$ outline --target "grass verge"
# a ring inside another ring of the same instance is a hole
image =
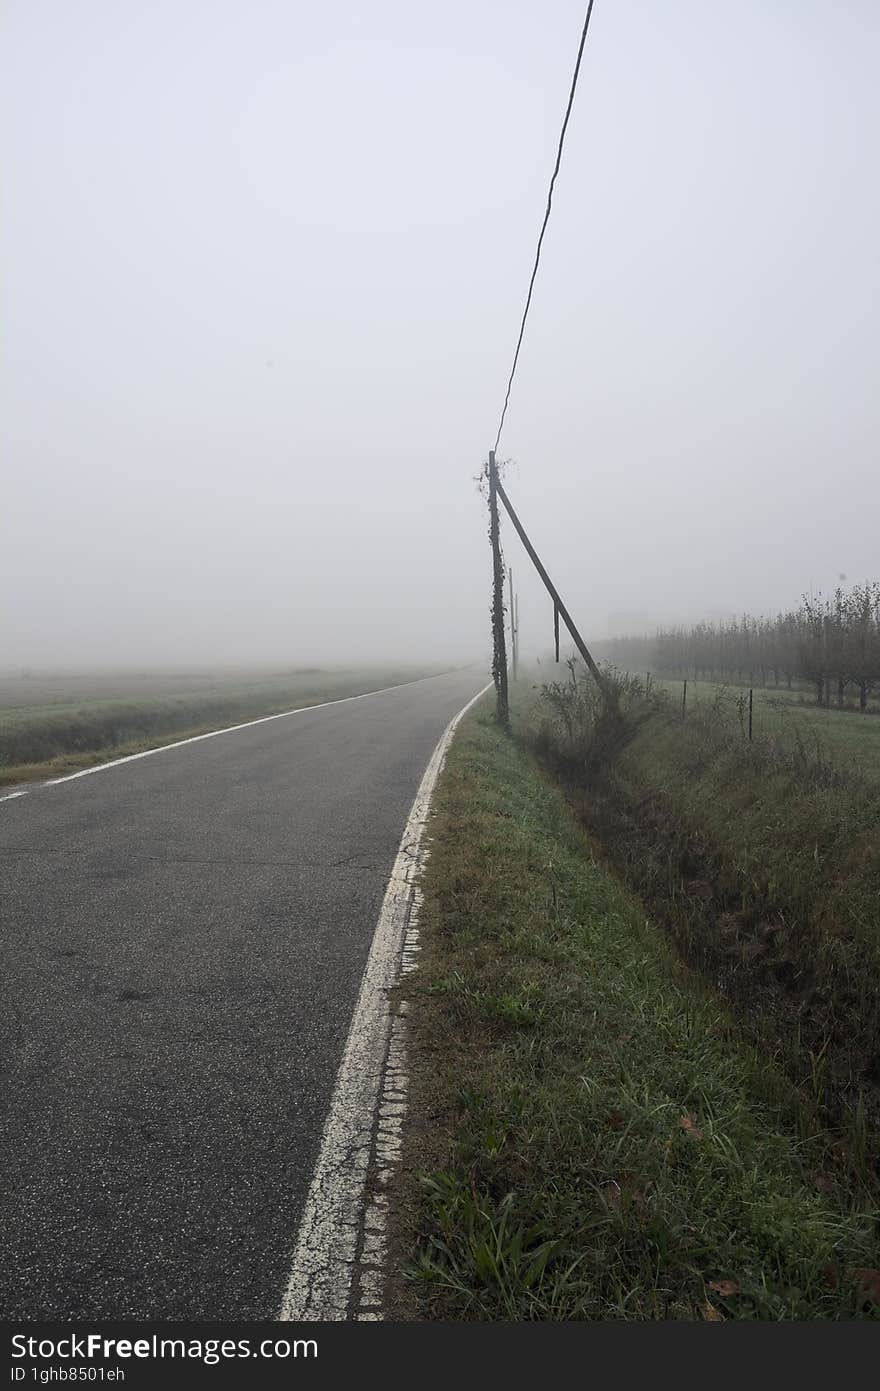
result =
[[[640,902],[596,860],[561,791],[544,779],[527,752],[478,712],[462,722],[436,793],[431,856],[425,875],[420,968],[404,985],[411,1008],[411,1093],[403,1161],[392,1197],[398,1267],[388,1311],[399,1316],[488,1319],[803,1318],[870,1317],[880,1296],[875,1211],[839,1172],[832,1144],[805,1100],[771,1061],[742,1042],[734,1017],[686,969]]]

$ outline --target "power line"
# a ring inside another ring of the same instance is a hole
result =
[[[559,139],[555,165],[549,187],[546,209],[537,245],[535,260],[532,271],[513,361],[495,443],[494,450],[497,452],[517,365],[541,254],[543,240],[550,216],[554,186],[560,167],[564,141],[577,85],[582,57],[593,8],[594,0],[589,0],[584,24],[579,46],[567,105]]]

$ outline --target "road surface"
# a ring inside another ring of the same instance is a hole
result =
[[[448,721],[486,680],[473,669],[262,723],[120,764],[0,803],[2,926],[0,1312],[8,1318],[255,1319],[275,1317],[371,939],[407,815],[429,756]]]

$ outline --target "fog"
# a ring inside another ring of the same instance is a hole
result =
[[[3,49],[2,667],[150,663],[487,658],[490,566],[484,505],[473,482],[495,436],[581,26],[584,0],[449,0],[440,8],[388,0],[319,6],[288,0],[8,0]],[[575,618],[588,636],[795,603],[803,591],[878,576],[878,134],[880,9],[873,0],[745,0],[736,6],[697,0],[597,0],[526,338],[499,451],[510,495]],[[523,648],[551,640],[552,610],[507,524],[503,543],[520,585]]]

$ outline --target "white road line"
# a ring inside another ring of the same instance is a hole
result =
[[[387,993],[396,981],[417,873],[421,862],[423,833],[435,785],[458,722],[488,688],[488,684],[463,707],[448,725],[431,756],[408,817],[377,924],[324,1129],[320,1153],[304,1207],[279,1318],[286,1321],[344,1320],[348,1313],[374,1125],[391,1025]]]
[[[38,784],[40,788],[54,786],[104,771],[114,767],[173,749],[297,714],[325,708],[335,705],[368,698],[400,689],[451,673],[439,673],[434,676],[425,677],[391,686],[281,712],[161,745],[130,755],[100,763],[70,774],[46,780]],[[23,789],[0,796],[0,802],[27,795],[32,789]]]

